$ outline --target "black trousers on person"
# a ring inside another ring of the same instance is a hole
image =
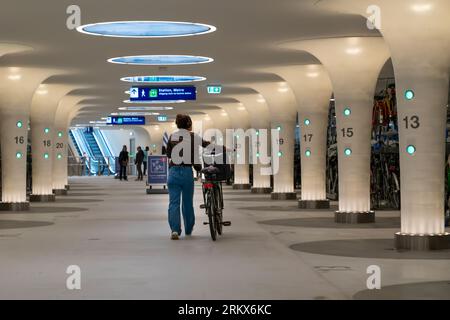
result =
[[[139,180],[143,180],[142,164],[143,163],[137,163],[136,166],[138,175],[137,179]]]
[[[127,180],[127,167],[121,165],[120,168],[119,176],[120,180],[124,179]]]
[[[143,162],[143,175],[145,176],[147,173],[147,162],[145,162],[147,161]]]

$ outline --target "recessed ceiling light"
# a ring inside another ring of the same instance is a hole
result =
[[[204,24],[187,22],[163,21],[118,21],[114,22],[109,22],[95,23],[81,26],[76,29],[80,32],[91,35],[113,37],[140,38],[154,38],[177,37],[189,36],[206,34],[216,31],[216,27]]]
[[[141,104],[139,103],[146,104],[161,104],[161,101],[137,101],[125,100],[122,102],[130,104],[132,103],[135,104]],[[168,100],[163,102],[166,104],[173,104],[184,103],[187,101],[185,100]]]
[[[135,76],[131,77],[127,77],[121,78],[121,81],[127,82],[140,83],[179,83],[192,82],[205,81],[206,79],[205,77],[197,76]]]
[[[420,4],[415,4],[411,7],[413,11],[418,12],[423,12],[430,11],[432,8],[432,4],[430,3],[424,3]]]
[[[158,107],[154,106],[156,107],[121,107],[117,108],[120,110],[137,111],[163,111],[172,110],[175,108],[171,107]]]
[[[347,54],[352,55],[356,55],[360,53],[361,53],[361,48],[349,48],[346,50]]]
[[[156,112],[120,112],[115,115],[124,116],[156,116],[161,114],[157,112]]]
[[[312,78],[317,78],[319,75],[319,73],[317,72],[310,72],[306,74],[308,78],[309,77]]]
[[[9,80],[16,81],[20,80],[22,78],[21,75],[17,74],[15,75],[9,75],[8,78]]]
[[[119,57],[108,59],[108,62],[113,63],[119,64],[140,65],[185,65],[198,64],[209,63],[214,61],[214,59],[207,57],[198,56],[178,55],[142,55],[138,56],[131,56]]]

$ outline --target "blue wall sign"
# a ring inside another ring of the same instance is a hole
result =
[[[146,124],[145,117],[141,116],[112,116],[107,118],[107,124],[110,125],[144,125]]]
[[[155,155],[149,155],[148,158],[148,185],[166,185],[168,178],[168,160],[167,156]]]
[[[180,100],[196,100],[196,88],[193,86],[165,86],[163,87],[132,87],[130,90],[130,101],[157,101]]]

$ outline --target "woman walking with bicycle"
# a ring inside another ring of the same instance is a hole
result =
[[[176,123],[178,130],[170,136],[167,146],[167,155],[170,160],[169,165],[168,187],[169,193],[169,201],[168,218],[171,231],[171,240],[178,240],[182,232],[181,225],[181,210],[183,216],[185,232],[187,236],[191,235],[195,222],[195,217],[193,204],[194,188],[194,184],[193,167],[197,172],[202,169],[200,158],[198,155],[199,146],[205,148],[211,143],[204,140],[198,135],[192,132],[192,119],[187,115],[178,114],[176,118]]]

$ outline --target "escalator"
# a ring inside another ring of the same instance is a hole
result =
[[[111,152],[109,147],[101,132],[95,132],[93,128],[79,128],[68,131],[77,152],[82,157],[86,156],[82,160],[85,164],[91,175],[108,175],[112,173],[114,174],[114,163],[110,156]]]

